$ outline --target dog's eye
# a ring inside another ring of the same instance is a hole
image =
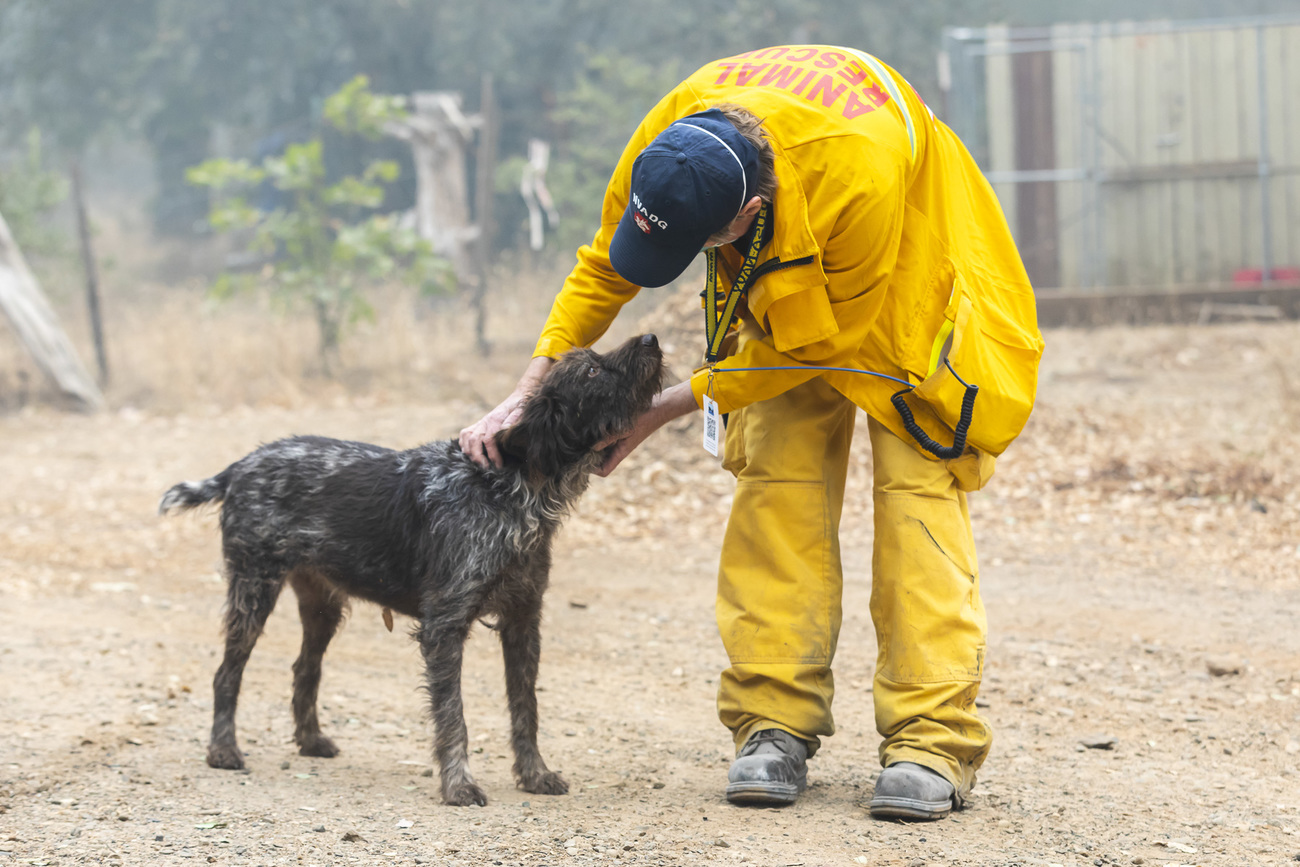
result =
[[[587,371],[587,375],[589,378],[597,376],[601,371],[600,367],[596,365],[590,365]]]

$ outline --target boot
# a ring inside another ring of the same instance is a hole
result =
[[[946,816],[952,811],[955,788],[949,781],[933,770],[912,762],[898,762],[884,769],[877,779],[870,807],[871,816],[878,818],[902,818],[918,820],[936,820]]]
[[[807,767],[806,762],[808,751],[805,742],[782,730],[773,728],[760,730],[751,735],[730,767],[726,792],[727,799],[732,803],[780,806],[792,804],[806,786]]]

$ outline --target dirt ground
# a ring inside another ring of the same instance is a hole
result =
[[[437,796],[417,653],[401,625],[390,635],[374,606],[358,605],[326,658],[321,717],[343,752],[333,761],[299,757],[292,744],[289,668],[300,636],[293,604],[278,609],[247,670],[238,717],[248,772],[212,771],[204,762],[223,591],[214,514],[158,519],[155,503],[170,483],[210,475],[263,441],[299,432],[361,439],[398,447],[453,434],[484,411],[477,394],[502,396],[525,356],[497,355],[473,392],[450,389],[440,401],[355,397],[283,408],[152,412],[121,408],[90,418],[34,407],[0,417],[0,864],[580,864],[935,865],[1280,864],[1300,859],[1300,495],[1295,459],[1300,420],[1300,324],[1050,332],[1036,416],[972,506],[991,632],[983,706],[997,737],[968,809],[934,825],[872,821],[865,810],[878,769],[870,687],[875,649],[869,614],[871,510],[867,437],[858,438],[844,523],[846,617],[836,664],[838,730],[811,764],[809,791],[787,810],[735,809],[721,796],[732,747],[713,710],[718,675],[726,660],[713,623],[712,588],[730,478],[704,455],[694,425],[660,433],[608,480],[598,480],[562,534],[546,610],[540,696],[542,752],[572,785],[567,797],[533,796],[513,788],[499,644],[479,627],[468,646],[465,690],[473,769],[492,800],[486,808],[447,808]]]

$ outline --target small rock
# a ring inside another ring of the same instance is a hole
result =
[[[348,832],[343,835],[342,840],[345,842],[366,842],[362,836],[354,832]]]
[[[1106,735],[1091,735],[1079,739],[1080,744],[1089,749],[1112,750],[1118,745],[1119,742],[1117,737]]]
[[[313,831],[319,833],[324,833],[326,830],[325,826],[320,825],[313,828]]]
[[[723,839],[719,838],[714,843],[715,847],[726,848],[730,848],[730,844]]]
[[[922,858],[915,858],[908,862],[908,867],[924,867],[926,861]]]
[[[426,768],[421,774],[422,777],[429,778],[433,776],[433,768]]]
[[[278,767],[282,770],[289,770],[291,766],[290,761],[282,761]]]
[[[1217,677],[1239,675],[1244,667],[1241,658],[1231,656],[1206,657],[1206,667],[1210,674]]]
[[[671,673],[673,677],[680,677],[684,676],[684,669],[679,666],[674,668]]]
[[[400,829],[404,829],[411,828],[414,824],[412,820],[402,819],[397,822],[396,827]]]
[[[583,600],[575,599],[571,599],[569,602],[570,607],[576,609],[586,609],[589,607],[589,603]]]
[[[665,783],[661,781],[655,781],[652,785],[654,789],[661,789],[665,788]]]

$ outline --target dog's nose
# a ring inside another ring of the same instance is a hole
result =
[[[658,345],[657,337],[653,334],[646,334],[641,337],[641,343],[646,346],[653,347]]]

